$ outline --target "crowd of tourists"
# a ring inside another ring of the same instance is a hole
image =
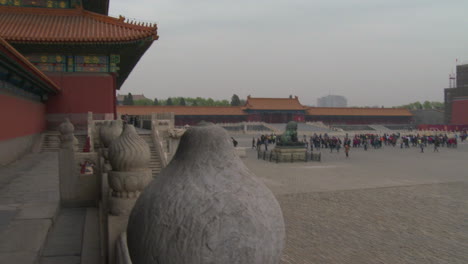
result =
[[[252,140],[252,148],[257,148],[257,150],[260,150],[261,146],[264,146],[265,150],[268,150],[268,145],[272,144],[276,144],[277,140],[277,137],[275,133],[271,133],[273,134],[263,134],[255,140],[255,136]]]
[[[314,134],[308,138],[304,135],[300,140],[308,150],[313,151],[329,150],[339,152],[343,147],[348,158],[350,148],[362,148],[366,151],[370,148],[379,149],[385,146],[405,148],[418,147],[422,153],[426,147],[432,147],[434,152],[438,152],[439,147],[456,148],[459,140],[464,141],[468,138],[467,130],[458,134],[456,133],[449,137],[446,133],[442,133],[429,135],[416,133],[402,135],[399,133],[386,133],[382,135],[374,134],[370,133],[366,134],[356,134],[351,137],[347,134],[342,138],[335,136],[328,135],[327,133],[321,134]],[[264,134],[257,138],[252,138],[252,148],[268,150],[268,145],[277,143],[277,138],[276,134]]]

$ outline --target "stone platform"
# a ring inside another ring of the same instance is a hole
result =
[[[272,151],[272,160],[279,162],[289,162],[302,161],[306,161],[307,157],[307,153],[305,147],[282,147],[276,146]]]

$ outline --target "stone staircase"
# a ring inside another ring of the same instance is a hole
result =
[[[55,131],[50,131],[45,133],[41,147],[41,152],[56,152],[59,150],[60,146],[60,133]],[[82,151],[86,142],[86,135],[75,135],[75,136],[78,140],[79,144],[78,145],[78,151]]]
[[[151,154],[150,162],[150,166],[149,166],[152,170],[152,176],[155,177],[158,175],[161,170],[161,159],[157,151],[153,142],[151,134],[139,134],[139,136],[147,142],[150,148]]]
[[[388,128],[383,125],[370,125],[368,126],[375,130],[380,132],[381,133],[393,133],[393,131],[392,130]]]

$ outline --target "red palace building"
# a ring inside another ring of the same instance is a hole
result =
[[[290,98],[254,98],[249,96],[244,106],[234,107],[213,107],[191,106],[117,106],[118,115],[142,116],[154,113],[173,112],[175,116],[175,122],[176,126],[192,125],[196,124],[202,120],[217,123],[255,122],[278,123],[286,123],[290,121],[307,122],[321,121],[326,124],[411,124],[413,116],[409,110],[398,108],[336,108],[314,107],[303,106],[299,101],[298,97]]]
[[[457,65],[456,70],[456,87],[444,89],[445,107],[445,120],[446,124],[455,125],[464,125],[464,127],[468,127],[468,64],[462,65]]]
[[[35,137],[46,129],[53,129],[67,117],[80,129],[85,128],[88,110],[93,112],[97,119],[114,119],[116,115],[116,93],[144,53],[157,38],[157,25],[139,23],[127,20],[123,17],[115,18],[108,16],[109,0],[0,0],[0,111],[2,127],[0,131],[0,165],[8,159],[12,160],[32,146]],[[14,148],[18,155],[5,154],[9,148]]]

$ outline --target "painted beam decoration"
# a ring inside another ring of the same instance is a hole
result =
[[[109,57],[107,56],[75,56],[74,59],[75,59],[74,63],[75,67],[74,71],[77,72],[109,72]]]
[[[118,65],[120,62],[120,55],[112,55],[108,56],[104,55],[69,55],[53,54],[55,55],[47,54],[31,54],[26,56],[27,59],[42,71],[47,72],[117,72],[119,69]]]
[[[81,0],[0,0],[0,6],[9,6],[32,7],[55,8],[75,8],[83,5]]]

